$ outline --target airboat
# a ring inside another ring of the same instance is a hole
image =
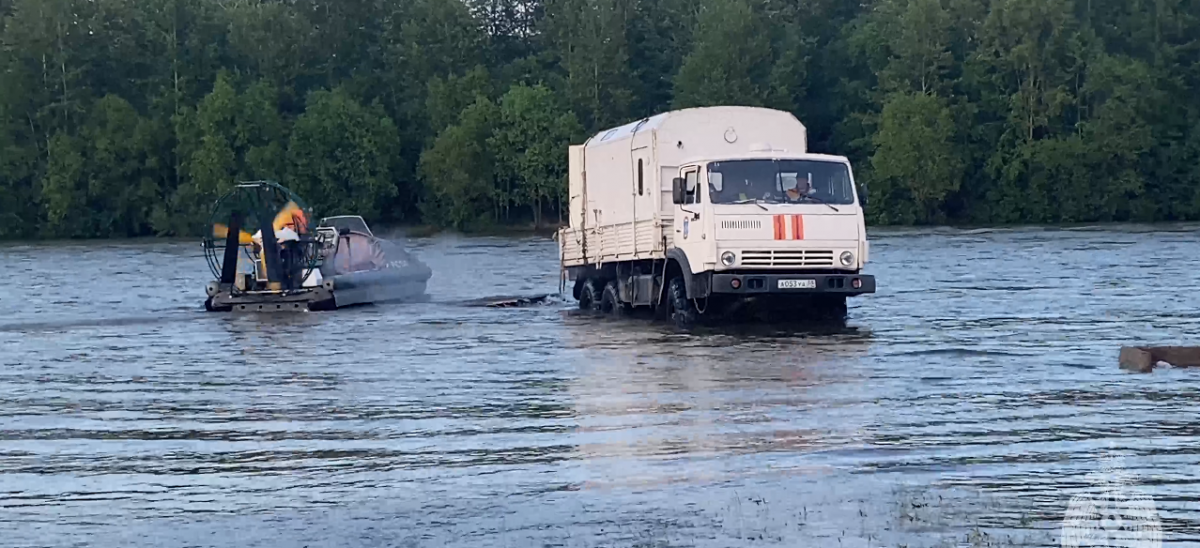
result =
[[[322,311],[375,303],[417,300],[424,296],[431,270],[395,243],[375,235],[361,216],[349,215],[326,217],[314,226],[310,224],[311,211],[295,193],[274,181],[241,182],[214,203],[209,223],[212,228],[203,241],[207,262],[215,279],[207,284],[205,307],[207,311]]]

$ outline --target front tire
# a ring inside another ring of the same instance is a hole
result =
[[[671,318],[677,327],[684,329],[690,329],[696,321],[697,313],[692,301],[687,297],[685,281],[682,276],[677,276],[671,279],[668,289],[668,293],[671,306]]]
[[[816,304],[817,317],[821,319],[838,321],[846,319],[848,315],[848,309],[847,298],[844,296],[828,296],[817,300]]]

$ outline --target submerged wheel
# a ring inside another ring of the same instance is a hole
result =
[[[831,296],[819,300],[816,304],[819,316],[827,319],[836,320],[840,320],[845,319],[848,315],[848,311],[847,298],[843,296]]]
[[[615,280],[605,285],[600,302],[600,312],[617,316],[624,314],[624,304],[620,301],[617,283]]]
[[[601,303],[601,291],[596,286],[595,279],[587,279],[584,283],[579,295],[579,309],[582,310],[596,311],[600,309]]]
[[[685,282],[683,276],[677,276],[671,279],[668,289],[668,295],[671,306],[671,315],[670,317],[677,327],[684,329],[690,328],[695,322],[697,318],[697,312],[691,300],[687,297]]]

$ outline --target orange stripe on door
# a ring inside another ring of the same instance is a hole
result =
[[[784,215],[773,215],[774,227],[774,238],[777,240],[781,240],[786,239],[786,227],[784,219]]]
[[[792,215],[792,239],[799,240],[805,240],[804,229],[803,215]]]

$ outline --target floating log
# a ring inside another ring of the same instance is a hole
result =
[[[462,304],[469,307],[500,308],[517,308],[545,304],[552,296],[544,293],[543,295],[525,296],[510,296],[490,297],[468,301]]]
[[[1174,367],[1200,367],[1200,347],[1123,347],[1120,352],[1119,361],[1121,369],[1142,373],[1150,373],[1158,363],[1165,363]]]
[[[545,303],[549,297],[548,295],[532,297],[522,297],[507,299],[503,299],[490,302],[485,306],[491,308],[513,308],[531,306]]]

